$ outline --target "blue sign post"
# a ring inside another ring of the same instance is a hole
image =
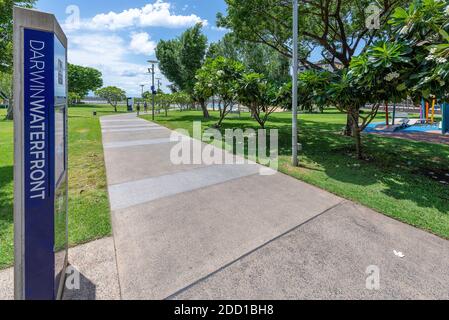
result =
[[[14,52],[15,66],[14,93],[16,97],[14,107],[15,129],[15,299],[44,299],[49,300],[61,298],[67,259],[67,83],[67,40],[53,15],[14,7]]]

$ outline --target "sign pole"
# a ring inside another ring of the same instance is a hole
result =
[[[298,0],[293,0],[293,52],[292,56],[293,62],[293,74],[292,97],[292,165],[296,167],[299,165],[298,156],[298,110],[297,112],[298,104]]]

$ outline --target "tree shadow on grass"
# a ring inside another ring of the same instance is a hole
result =
[[[364,150],[367,157],[364,161],[356,158],[353,138],[344,136],[340,132],[342,127],[341,123],[331,123],[300,120],[299,124],[300,132],[300,141],[303,145],[302,155],[317,165],[318,169],[305,166],[307,170],[322,170],[326,176],[337,181],[362,187],[367,187],[382,183],[384,187],[381,192],[392,199],[403,200],[408,200],[423,208],[433,208],[444,214],[449,214],[449,187],[430,178],[427,174],[430,170],[439,174],[439,176],[449,173],[449,147],[445,145],[440,145],[367,135],[363,135]],[[270,122],[272,127],[279,127],[279,156],[291,156],[291,127],[288,119],[273,118]]]
[[[449,173],[449,147],[396,139],[364,136],[364,141],[366,160],[356,160],[352,139],[334,133],[322,131],[320,135],[308,135],[304,139],[308,143],[303,153],[307,158],[319,164],[327,176],[338,181],[363,187],[367,187],[376,184],[381,184],[385,187],[381,192],[387,196],[399,200],[408,200],[423,208],[433,208],[444,214],[449,214],[449,187],[429,177],[426,173],[430,171],[440,173],[440,176]]]
[[[330,119],[315,121],[300,119],[299,123],[300,141],[303,146],[302,155],[307,161],[317,164],[312,167],[306,164],[305,169],[315,171],[320,170],[331,179],[363,188],[379,184],[379,191],[392,199],[403,200],[408,200],[423,208],[433,208],[444,214],[449,214],[449,187],[445,186],[430,178],[426,173],[432,170],[441,174],[449,173],[449,146],[432,144],[371,135],[363,135],[363,143],[366,160],[358,160],[355,155],[354,140],[350,137],[346,137],[340,134],[344,125],[335,118]],[[267,124],[267,129],[278,129],[279,141],[279,156],[291,157],[291,119],[286,116],[272,116]],[[222,133],[226,129],[260,129],[251,117],[245,114],[239,119],[227,119],[223,122]],[[202,120],[200,114],[177,114],[176,117],[167,119],[167,123],[172,122],[190,122]],[[211,118],[202,124],[207,127],[212,126],[217,117],[213,113]],[[377,191],[377,186],[372,189]],[[320,117],[320,113],[315,116]]]

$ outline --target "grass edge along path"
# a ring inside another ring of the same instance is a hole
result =
[[[345,122],[345,116],[337,112],[330,110],[323,114],[300,114],[300,140],[304,148],[300,155],[301,167],[295,168],[290,165],[291,143],[290,113],[273,114],[266,129],[279,129],[280,150],[279,171],[339,196],[370,208],[392,218],[419,228],[449,240],[449,186],[430,178],[428,173],[434,171],[440,174],[448,173],[449,163],[449,146],[391,138],[375,135],[364,135],[365,152],[372,157],[364,162],[355,158],[352,139],[339,134]],[[208,121],[203,121],[201,113],[193,111],[184,112],[172,111],[168,117],[157,115],[156,122],[170,129],[187,129],[191,134],[193,121],[202,121],[203,129],[211,127],[216,120],[216,113],[212,112],[212,118]],[[231,117],[225,120],[222,130],[232,128],[250,128],[259,129],[256,122],[243,113],[241,118]],[[151,115],[142,115],[141,117],[151,121]],[[381,113],[378,120],[383,119]]]
[[[100,116],[114,114],[112,107],[106,106],[83,105],[69,108],[69,245],[73,246],[82,244],[108,236],[112,234],[109,202],[107,188],[101,128],[99,120]],[[4,121],[4,110],[0,110],[0,222],[0,269],[7,268],[13,264],[13,169],[13,128],[12,121]],[[97,116],[93,116],[93,111],[97,111]]]

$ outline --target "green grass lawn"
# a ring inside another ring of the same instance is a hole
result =
[[[13,187],[13,126],[12,121],[0,121],[0,269],[11,264],[13,260]],[[6,112],[4,109],[0,109],[0,119],[4,119]]]
[[[83,243],[106,236],[111,235],[110,213],[107,190],[99,116],[113,113],[112,107],[102,106],[87,106],[73,107],[69,108],[69,242],[71,246]],[[11,121],[0,120],[0,269],[12,265],[13,261],[13,125]],[[0,109],[0,119],[4,119],[5,111]],[[97,118],[92,115],[93,109],[98,112]]]
[[[449,186],[431,178],[430,171],[444,177],[449,171],[449,146],[404,140],[373,135],[364,135],[364,150],[369,160],[360,161],[355,157],[352,139],[339,134],[346,121],[346,116],[330,109],[323,114],[303,114],[299,116],[300,140],[304,147],[300,157],[301,165],[298,169],[290,165],[291,145],[291,120],[289,113],[278,113],[271,116],[267,129],[279,129],[280,171],[294,177],[371,208],[386,215],[449,239]],[[186,112],[171,111],[168,118],[158,114],[155,121],[172,129],[180,128],[187,129],[192,133],[192,121],[202,120],[201,112],[192,111]],[[225,120],[222,129],[235,128],[258,128],[257,123],[246,114],[242,114],[241,119],[234,115]],[[217,113],[212,113],[212,119],[202,122],[203,128],[211,127],[217,120]],[[379,114],[379,122],[385,115]],[[144,118],[150,120],[151,116],[145,115]]]

